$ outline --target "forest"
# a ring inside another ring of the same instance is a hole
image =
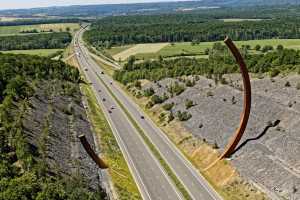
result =
[[[47,81],[63,82],[68,85],[76,86],[80,80],[79,74],[78,70],[59,61],[54,61],[50,59],[43,57],[24,55],[0,54],[0,149],[0,200],[10,200],[29,199],[42,200],[47,199],[51,200],[76,199],[84,200],[88,199],[92,200],[102,198],[96,193],[92,193],[87,185],[83,182],[78,181],[79,177],[67,177],[51,174],[43,159],[42,146],[38,146],[38,148],[33,148],[28,143],[22,123],[25,110],[32,106],[28,99],[33,96],[38,85]]]
[[[222,76],[223,74],[239,72],[239,69],[234,60],[231,54],[225,46],[220,43],[215,43],[212,49],[209,49],[209,59],[203,59],[187,58],[183,57],[174,59],[164,59],[160,56],[159,60],[149,61],[150,60],[140,63],[136,63],[135,57],[130,57],[122,70],[119,70],[114,73],[114,78],[125,85],[135,81],[135,80],[146,79],[153,81],[160,80],[167,77],[179,77],[185,75],[206,75],[207,77],[216,79],[216,81],[222,81]],[[268,51],[264,54],[249,54],[249,47],[245,46],[240,50],[245,58],[249,72],[261,74],[267,73],[272,77],[282,73],[296,72],[300,74],[300,50],[285,49],[279,44],[276,50]],[[265,46],[262,50],[267,49]]]
[[[226,14],[216,10],[209,14],[205,12],[203,13],[197,12],[173,14],[127,16],[116,16],[103,18],[91,25],[91,30],[87,31],[84,37],[85,40],[96,47],[107,46],[108,42],[112,46],[128,44],[143,43],[170,42],[189,42],[196,41],[200,42],[209,41],[216,41],[223,40],[227,34],[234,40],[243,40],[266,39],[279,38],[286,39],[299,38],[300,34],[299,29],[300,25],[299,18],[299,14],[293,12],[289,14],[272,8],[262,15],[257,12],[252,13],[252,18],[260,19],[257,21],[248,21],[226,22],[220,19],[227,18],[246,18],[251,11],[245,10],[245,13],[235,10]]]
[[[68,44],[72,41],[72,37],[70,33],[64,32],[61,32],[57,33],[49,33],[33,34],[23,35],[1,36],[0,39],[0,49],[1,51],[12,50],[18,50],[39,49],[58,49],[67,47]]]
[[[80,22],[80,20],[75,18],[68,18],[62,19],[64,18],[52,19],[46,19],[48,18],[42,19],[29,19],[23,18],[25,19],[20,19],[13,21],[0,21],[0,26],[12,26],[29,25],[46,24],[66,23],[76,23]]]

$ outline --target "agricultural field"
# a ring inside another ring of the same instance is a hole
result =
[[[113,58],[118,61],[119,60],[123,61],[130,57],[130,56],[138,54],[155,54],[159,52],[160,50],[169,45],[169,43],[154,43],[150,44],[138,44],[119,53],[114,55]]]
[[[79,24],[75,23],[59,23],[57,24],[46,24],[30,25],[12,26],[0,26],[0,36],[22,34],[21,32],[31,31],[35,29],[36,30],[39,32],[48,32],[52,30],[53,32],[68,31],[65,29],[69,28],[71,32],[75,32],[73,31],[80,28]]]
[[[250,21],[260,21],[264,19],[249,19],[235,18],[227,18],[225,19],[220,19],[221,21],[226,22],[235,22]]]
[[[55,53],[59,51],[63,51],[63,49],[35,49],[33,50],[20,50],[4,51],[0,51],[2,53],[20,54],[34,55],[43,56],[48,56]]]
[[[121,52],[122,47],[114,47],[121,51],[117,54],[113,56],[116,61],[119,57],[123,58],[120,60],[126,60],[130,55],[135,55],[137,59],[151,59],[156,58],[160,55],[164,57],[176,57],[185,56],[190,57],[203,58],[208,57],[204,53],[207,48],[211,48],[215,42],[202,42],[199,44],[193,45],[189,42],[185,42],[181,43],[172,43],[174,44],[166,43],[159,43],[158,47],[162,48],[158,51],[154,51],[153,49],[154,44],[140,44],[132,47]],[[284,46],[285,48],[294,49],[300,50],[300,39],[269,39],[267,40],[259,40],[241,41],[237,41],[236,44],[240,47],[243,45],[250,45],[251,48],[250,53],[260,53],[262,52],[255,51],[254,48],[257,45],[264,46],[269,45],[275,47],[280,44]]]

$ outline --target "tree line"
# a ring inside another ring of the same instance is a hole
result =
[[[156,81],[168,77],[178,77],[186,75],[205,75],[210,78],[214,78],[221,80],[223,74],[239,72],[239,68],[236,63],[231,54],[225,46],[220,43],[216,43],[211,50],[209,49],[209,59],[200,59],[183,57],[174,59],[165,59],[161,58],[158,60],[148,61],[136,63],[134,57],[129,58],[128,63],[125,64],[123,69],[114,72],[114,78],[125,85],[140,79],[147,79],[152,81]],[[245,58],[247,65],[249,71],[253,73],[262,73],[260,74],[268,73],[272,76],[275,76],[282,72],[289,72],[294,71],[300,73],[300,51],[291,49],[283,49],[279,44],[279,48],[268,52],[264,54],[251,54],[248,52],[249,48],[245,46],[240,50]]]
[[[80,22],[80,19],[73,18],[59,19],[29,19],[23,18],[25,19],[20,19],[13,21],[0,21],[0,26],[13,26],[30,25],[47,24],[65,23],[76,23]]]
[[[45,33],[37,34],[23,35],[1,36],[0,39],[0,49],[1,51],[12,50],[18,50],[39,49],[50,49],[65,48],[72,41],[72,37],[70,33],[66,32],[61,32],[59,33]]]

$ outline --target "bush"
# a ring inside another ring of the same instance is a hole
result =
[[[163,103],[163,99],[159,96],[158,95],[154,95],[151,97],[151,102],[152,100],[153,104],[158,104]]]
[[[291,87],[291,85],[289,81],[288,80],[285,84],[285,87]]]
[[[260,51],[261,47],[260,45],[256,45],[255,48],[256,51]]]
[[[284,49],[283,45],[279,44],[276,49],[278,50],[276,51],[282,51]]]
[[[181,86],[178,82],[174,82],[176,83],[169,85],[168,90],[172,95],[180,95],[185,89],[185,88],[182,84]]]
[[[134,87],[139,88],[137,89],[141,89],[141,82],[137,80],[137,81],[134,82]]]
[[[281,72],[277,69],[273,69],[270,73],[270,77],[275,77]]]
[[[296,88],[298,90],[300,90],[300,82],[298,82]]]
[[[193,87],[195,85],[195,81],[193,79],[193,81],[189,79],[188,79],[185,84],[187,88],[188,87]]]
[[[144,95],[145,97],[149,97],[153,95],[154,95],[155,92],[153,88],[152,87],[144,90]]]
[[[267,45],[263,47],[262,52],[265,53],[274,49],[273,46],[269,45]]]
[[[177,111],[176,115],[179,121],[185,121],[189,120],[192,116],[191,114],[185,111],[184,112],[178,111]]]
[[[194,102],[192,100],[186,99],[185,104],[186,109],[188,109],[194,106]]]
[[[163,106],[162,106],[164,110],[169,111],[173,108],[174,104],[173,102],[171,103],[164,104]]]

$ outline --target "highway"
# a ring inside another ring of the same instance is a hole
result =
[[[222,199],[219,194],[215,191],[205,179],[192,165],[177,148],[155,124],[143,112],[124,91],[115,84],[111,77],[101,73],[102,71],[101,66],[99,66],[90,58],[86,48],[81,43],[79,50],[83,56],[84,54],[86,59],[78,58],[84,67],[88,68],[88,76],[95,77],[98,81],[94,80],[93,84],[94,87],[104,87],[103,83],[99,79],[100,77],[104,83],[105,83],[127,110],[140,127],[143,130],[150,140],[158,150],[173,171],[189,193],[192,198],[196,200],[218,200]],[[132,135],[128,142],[125,141],[123,142],[128,145],[128,143],[132,144],[131,140],[135,140],[133,134],[136,138],[140,138],[136,130],[130,125],[134,130],[135,134],[130,133]],[[121,114],[122,112],[117,113],[115,109],[110,117],[112,118],[116,118],[121,122],[119,118],[124,118],[121,116],[115,116]],[[119,131],[123,136],[126,127],[120,127]],[[142,149],[148,149],[144,146],[138,146],[134,148],[141,149],[141,153],[144,153]],[[151,165],[145,164],[146,171],[151,170]],[[157,180],[153,185],[162,185],[162,182]],[[157,197],[156,193],[152,199],[165,199],[167,198]],[[122,120],[129,124],[131,124],[126,117]],[[142,161],[147,162],[144,155]],[[112,103],[116,106],[117,106],[117,103]],[[140,118],[145,115],[144,119]],[[118,112],[121,108],[117,108]],[[109,93],[104,95],[109,96]],[[134,154],[138,153],[136,150]],[[96,86],[94,82],[98,84]],[[140,175],[144,177],[144,174]],[[151,190],[146,187],[149,191]]]
[[[99,103],[110,125],[119,145],[132,173],[144,200],[182,200],[183,198],[181,194],[177,190],[175,186],[163,169],[157,159],[153,155],[137,131],[131,123],[122,109],[118,105],[101,81],[99,80],[98,76],[103,76],[100,71],[96,73],[91,66],[88,59],[89,54],[85,51],[82,51],[83,46],[79,44],[78,39],[81,33],[82,32],[77,32],[75,39],[75,50],[78,61],[88,81],[92,84],[92,88]],[[110,114],[110,112],[112,104],[114,108]]]

